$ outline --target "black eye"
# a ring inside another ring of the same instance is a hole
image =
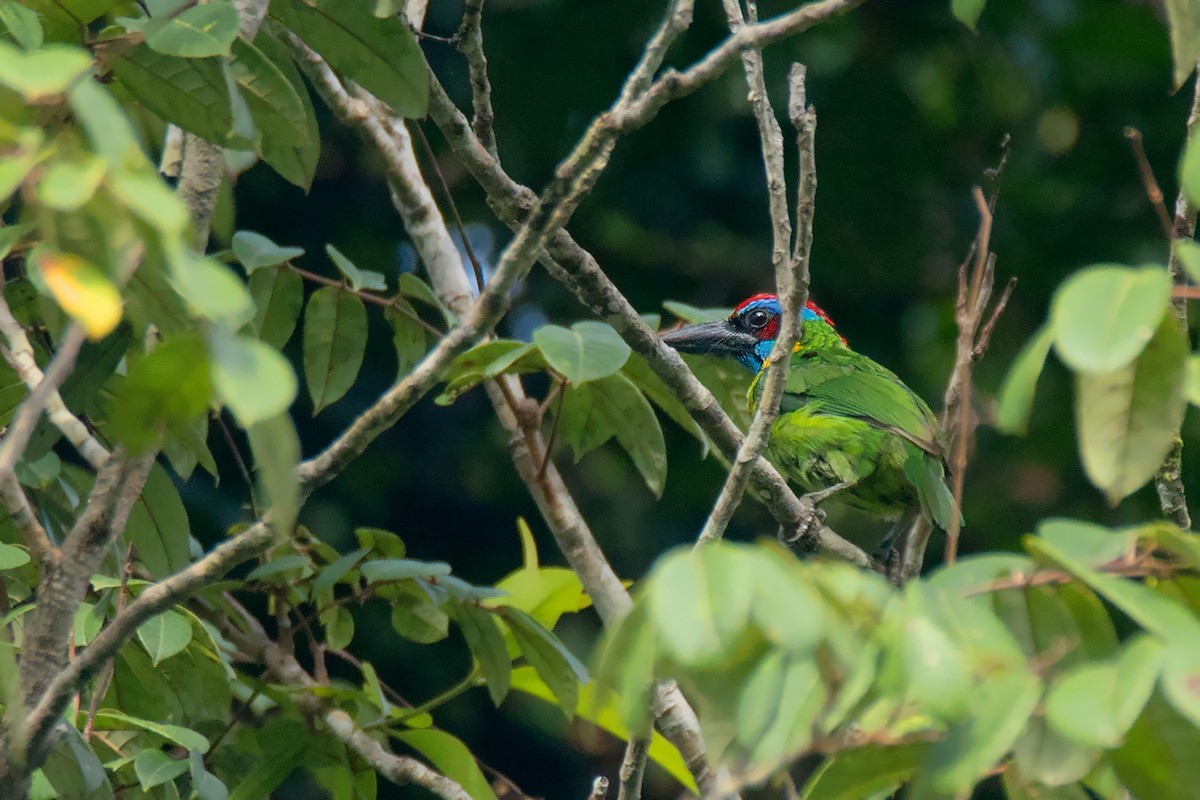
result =
[[[766,326],[770,320],[770,314],[766,311],[762,309],[755,309],[745,316],[745,321],[748,327],[753,330],[760,330]]]

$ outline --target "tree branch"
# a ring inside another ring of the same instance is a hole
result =
[[[202,558],[178,573],[147,587],[100,631],[88,646],[50,680],[27,720],[30,742],[36,742],[45,736],[71,698],[111,660],[142,623],[176,605],[207,585],[223,577],[230,569],[255,556],[271,543],[272,535],[266,523],[259,521],[246,530],[223,542]]]
[[[320,715],[333,733],[371,765],[374,770],[396,784],[412,784],[423,787],[444,800],[471,800],[470,796],[461,785],[413,758],[392,753],[357,726],[346,712],[329,706],[326,702],[307,692],[298,692],[291,695],[295,703],[310,714]],[[264,663],[271,672],[285,684],[305,689],[318,688],[319,684],[304,670],[294,657],[276,644],[252,615],[237,606],[248,631],[243,631],[230,623],[222,625],[223,632],[249,658]]]
[[[454,37],[457,49],[467,59],[471,90],[473,114],[472,127],[478,139],[491,156],[498,158],[494,129],[494,113],[491,100],[491,86],[487,68],[487,60],[483,45],[482,24],[482,15],[484,0],[466,0],[460,25]]]
[[[767,91],[761,52],[749,48],[742,53],[743,67],[759,135],[766,178],[773,240],[772,257],[777,295],[781,300],[782,318],[776,342],[766,363],[767,375],[751,424],[734,458],[721,491],[698,539],[698,544],[720,539],[735,510],[739,506],[749,480],[752,466],[765,450],[787,379],[792,352],[801,332],[801,311],[807,299],[808,279],[808,255],[811,249],[811,215],[797,234],[795,250],[788,254],[793,234],[788,208],[782,133]],[[816,184],[813,147],[816,119],[815,112],[807,106],[803,67],[795,64],[791,76],[789,108],[797,128],[801,165],[797,209],[813,209]],[[738,0],[724,0],[728,26],[735,35],[747,25]],[[746,0],[750,22],[757,22],[756,0]]]

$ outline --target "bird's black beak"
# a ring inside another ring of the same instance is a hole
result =
[[[683,353],[741,358],[753,350],[758,340],[751,334],[737,330],[727,319],[712,322],[690,325],[661,334],[661,338],[666,344]]]

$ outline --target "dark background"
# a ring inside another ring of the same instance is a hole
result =
[[[786,70],[794,59],[809,65],[809,97],[818,110],[818,177],[812,292],[854,347],[889,366],[937,408],[952,361],[954,275],[978,224],[970,190],[997,161],[1002,137],[1013,137],[992,239],[1000,283],[1015,275],[1020,281],[976,375],[984,411],[1018,349],[1044,319],[1054,286],[1087,264],[1163,262],[1167,246],[1144,193],[1122,128],[1138,127],[1169,204],[1192,86],[1172,95],[1169,45],[1159,4],[1132,0],[990,0],[976,36],[951,17],[948,0],[880,0],[767,51],[768,80],[777,108],[784,108]],[[720,307],[771,287],[770,238],[760,154],[740,67],[723,79],[666,108],[653,123],[620,143],[607,171],[569,226],[641,311],[660,312],[663,299]],[[317,534],[346,551],[358,525],[398,531],[415,557],[447,560],[469,581],[492,583],[519,565],[516,517],[530,521],[546,563],[563,563],[515,472],[486,398],[478,390],[445,409],[425,400],[307,506],[301,518]],[[642,0],[488,0],[484,18],[500,155],[514,178],[539,189],[597,112],[609,105],[664,6]],[[964,552],[1013,549],[1041,518],[1061,514],[1115,525],[1152,516],[1158,507],[1151,487],[1110,509],[1082,474],[1075,445],[1069,376],[1052,358],[1040,384],[1029,436],[1009,439],[983,427],[966,479]],[[376,157],[319,109],[324,145],[316,181],[308,197],[260,165],[241,177],[236,189],[237,225],[309,250],[301,265],[333,275],[322,248],[331,241],[363,267],[393,275],[414,265]],[[697,444],[665,420],[671,473],[661,502],[650,495],[621,451],[611,444],[575,463],[565,450],[556,459],[595,533],[621,576],[638,579],[662,550],[695,537],[723,478],[715,460],[700,461]],[[595,773],[614,777],[621,749],[612,739],[564,724],[556,709],[514,695],[496,712],[479,689],[443,707],[436,720],[534,796],[583,798]],[[355,651],[374,660],[386,681],[417,703],[458,681],[470,663],[457,636],[435,646],[414,646],[391,632],[385,611],[368,607],[359,614]],[[306,396],[295,407],[307,456],[318,450],[393,379],[396,366],[386,325],[374,318],[366,365],[354,391],[314,419]],[[491,259],[509,238],[431,124],[422,122],[474,242]],[[522,337],[542,319],[569,324],[588,312],[536,267],[501,330]],[[196,533],[210,543],[244,515],[245,487],[231,478],[216,489],[200,475],[185,488]],[[688,65],[726,34],[718,2],[702,0],[694,27],[668,56],[672,65]],[[451,47],[428,39],[423,46],[441,79],[463,107],[468,106],[465,63]],[[587,611],[563,622],[558,631],[580,656],[588,655],[598,625]],[[763,509],[748,501],[729,529],[732,538],[749,539],[775,530]],[[458,25],[460,4],[433,0],[425,30],[447,37]],[[835,511],[830,524],[851,535],[868,534],[878,526]],[[674,785],[651,767],[647,794],[672,797]],[[1198,450],[1185,449],[1184,480],[1195,491]],[[381,787],[381,796],[417,796],[417,790]],[[764,18],[792,7],[770,1],[761,8]],[[929,561],[941,558],[935,538]]]

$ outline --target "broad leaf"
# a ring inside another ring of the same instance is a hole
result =
[[[147,791],[166,782],[174,780],[189,769],[189,761],[174,759],[160,750],[154,749],[147,749],[138,753],[133,762],[135,772],[142,789]]]
[[[373,271],[361,270],[332,244],[326,244],[326,253],[349,282],[355,291],[367,290],[376,291],[386,291],[386,283],[382,274]]]
[[[235,123],[229,87],[225,79],[220,60],[215,58],[193,59],[161,55],[143,44],[118,58],[110,66],[118,79],[142,103],[161,118],[214,143],[223,144],[229,143]]]
[[[1197,61],[1200,57],[1200,10],[1195,3],[1188,0],[1165,0],[1164,5],[1166,10],[1174,67],[1174,85],[1177,90],[1196,69]]]
[[[569,717],[574,715],[578,702],[579,684],[587,681],[587,671],[574,655],[553,635],[527,614],[511,607],[502,607],[498,612],[507,624],[526,659],[554,694],[565,714]]]
[[[1111,372],[1077,374],[1075,407],[1080,451],[1084,466],[1092,483],[1102,490],[1114,505],[1152,479],[1175,441],[1187,404],[1184,392],[1186,345],[1173,317],[1163,318],[1152,340],[1134,362]]]
[[[270,13],[324,57],[334,69],[356,82],[391,106],[397,114],[407,117],[423,117],[428,103],[429,81],[424,57],[411,31],[396,17],[375,19],[366,3],[349,3],[342,0],[271,0]]]
[[[27,53],[4,41],[0,41],[0,84],[20,93],[27,101],[35,103],[66,92],[72,84],[84,77],[92,67],[92,57],[85,51],[76,47],[59,44],[49,44],[33,52]]]
[[[192,624],[182,613],[171,610],[167,610],[149,620],[138,627],[137,636],[156,666],[162,661],[183,651],[192,640]]]
[[[298,143],[290,144],[274,136],[265,136],[260,144],[262,159],[288,181],[308,191],[314,178],[320,152],[320,138],[314,108],[307,88],[287,49],[271,33],[261,30],[253,43],[274,67],[278,68],[295,92],[303,114],[303,119],[300,127],[303,137]],[[261,126],[263,121],[255,120]]]
[[[16,41],[27,50],[36,50],[42,46],[44,38],[43,30],[36,13],[23,5],[13,0],[4,0],[0,5],[0,21]]]
[[[611,327],[604,323],[592,321],[584,321],[575,324],[569,329],[554,325],[546,325],[533,332],[533,340],[545,358],[548,364],[572,383],[582,383],[613,375],[623,366],[630,353],[630,348]]]
[[[264,235],[251,231],[242,230],[235,233],[232,238],[231,245],[234,255],[249,274],[263,267],[271,267],[283,264],[304,254],[304,248],[280,246]]]
[[[951,0],[951,9],[954,16],[973,32],[977,32],[977,23],[986,5],[986,0]]]
[[[165,55],[195,58],[228,54],[238,32],[239,15],[236,8],[227,0],[209,0],[209,2],[194,5],[177,14],[151,18],[144,26],[144,40],[149,47]]]
[[[270,510],[270,523],[280,540],[290,535],[300,506],[300,487],[296,472],[300,457],[300,444],[292,419],[284,413],[249,426],[247,432],[260,492]]]
[[[249,276],[248,288],[255,305],[254,325],[260,339],[275,348],[282,350],[294,332],[304,300],[303,282],[300,276],[286,268],[257,270]]]
[[[243,427],[248,427],[286,412],[296,394],[297,384],[290,363],[275,349],[254,339],[233,335],[223,328],[214,325],[209,337],[210,356],[212,360],[214,384],[222,400],[230,409]]]
[[[365,353],[367,334],[367,316],[362,301],[355,295],[334,287],[326,287],[315,291],[309,299],[304,319],[303,343],[305,375],[315,414],[344,395],[356,379]]]
[[[1162,266],[1149,266],[1136,269],[1117,265],[1096,265],[1076,273],[1059,287],[1052,302],[1051,319],[1057,352],[1066,364],[1078,372],[1111,372],[1130,364],[1154,336],[1169,304],[1171,285],[1170,274]]]
[[[192,337],[168,339],[147,355],[134,362],[116,394],[112,414],[113,435],[133,453],[140,453],[151,447],[168,428],[183,428],[206,414],[210,404],[212,390],[207,351],[202,340]]]
[[[436,769],[457,782],[473,800],[497,800],[489,782],[480,769],[473,754],[459,739],[444,731],[433,729],[400,732],[391,734],[397,739],[420,753],[431,762]]]
[[[594,412],[611,427],[617,440],[629,455],[649,488],[656,497],[661,495],[665,484],[667,469],[665,444],[661,427],[650,403],[627,378],[619,373],[589,384],[596,408]]]
[[[152,577],[161,578],[179,571],[187,566],[189,559],[189,546],[190,530],[187,512],[171,479],[161,465],[155,465],[150,472],[141,494],[131,510],[124,533],[126,540],[133,545],[138,558]]]
[[[423,578],[445,576],[450,574],[450,566],[443,562],[431,562],[403,559],[384,559],[364,562],[359,569],[367,583],[407,580],[419,577]]]
[[[460,604],[455,608],[454,615],[486,682],[489,694],[494,704],[499,706],[507,694],[510,686],[512,667],[503,635],[493,613],[471,604]]]

